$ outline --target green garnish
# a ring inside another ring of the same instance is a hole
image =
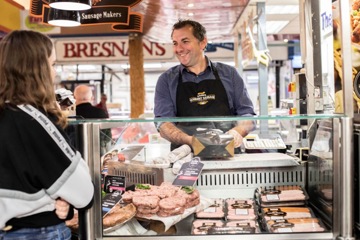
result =
[[[143,184],[136,184],[136,188],[139,189],[150,189],[151,187],[149,185]]]
[[[195,188],[190,186],[182,186],[182,188],[180,188],[188,194],[192,194],[190,193],[194,192]]]

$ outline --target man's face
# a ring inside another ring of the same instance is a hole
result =
[[[193,35],[192,30],[193,30],[192,26],[186,26],[180,29],[175,29],[172,34],[173,48],[174,52],[179,60],[181,64],[185,65],[187,67],[192,67],[197,64],[203,55],[203,50],[206,46],[207,40],[206,38],[201,42]]]

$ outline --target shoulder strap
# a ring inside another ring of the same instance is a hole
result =
[[[213,64],[212,61],[208,60],[210,61],[210,65],[214,75],[216,79],[217,80],[221,80],[219,76],[218,72],[216,68]]]
[[[46,116],[37,109],[30,105],[18,105],[19,108],[31,116],[40,123],[40,124],[48,133],[59,147],[69,159],[74,160],[76,155],[76,154],[72,148],[70,147],[68,143],[63,136],[56,127],[48,118],[47,116]]]

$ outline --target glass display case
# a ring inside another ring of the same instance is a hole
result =
[[[353,213],[344,196],[354,183],[345,177],[347,163],[352,159],[346,159],[345,148],[340,132],[347,134],[344,130],[350,122],[345,115],[309,115],[307,116],[277,116],[149,119],[110,120],[98,121],[75,121],[70,125],[81,125],[82,152],[90,167],[96,190],[94,206],[86,213],[83,226],[79,226],[88,239],[192,239],[220,239],[247,239],[335,239],[340,236],[349,218],[353,218]],[[194,134],[192,148],[182,145],[175,147],[158,133],[157,127],[164,122],[183,123],[197,126]],[[242,146],[234,149],[233,140],[220,126],[232,126],[251,121],[256,125],[244,139]],[[102,137],[104,130],[111,130],[111,139]],[[300,120],[307,120],[307,126],[300,126]]]

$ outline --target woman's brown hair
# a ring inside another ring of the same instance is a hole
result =
[[[61,109],[57,106],[56,101],[53,80],[51,76],[51,66],[49,64],[48,59],[51,55],[53,48],[53,44],[50,38],[43,34],[38,32],[26,30],[15,30],[6,35],[0,42],[0,113],[5,107],[6,103],[10,103],[11,105],[28,104],[33,106],[39,109],[43,109],[47,114],[51,114],[57,118],[57,124],[62,127],[65,127],[67,122],[66,116],[62,114]]]

